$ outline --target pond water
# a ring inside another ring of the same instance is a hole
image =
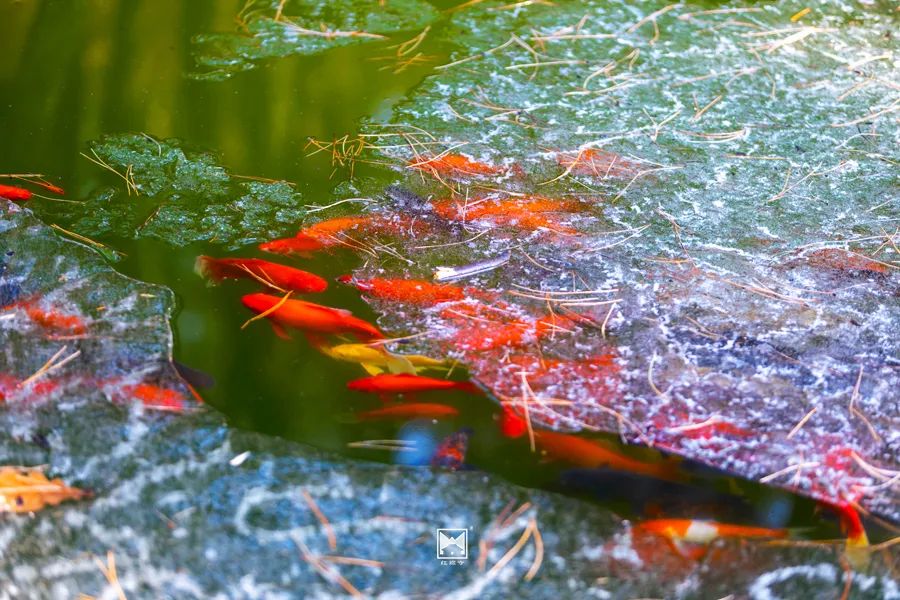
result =
[[[194,272],[197,256],[254,257],[284,262],[324,277],[330,289],[307,300],[342,308],[397,335],[415,333],[430,317],[365,301],[358,291],[335,280],[343,274],[371,272],[367,256],[346,249],[284,259],[259,251],[254,243],[292,230],[283,221],[268,232],[241,232],[230,239],[193,233],[204,225],[184,224],[184,237],[171,244],[165,235],[123,235],[119,225],[94,226],[91,218],[106,219],[103,190],[116,189],[115,202],[122,202],[123,181],[84,156],[103,135],[146,134],[152,144],[177,139],[191,159],[206,151],[231,175],[225,194],[235,193],[241,177],[289,182],[304,204],[321,206],[356,195],[373,197],[398,180],[397,170],[376,160],[355,164],[353,173],[335,164],[330,150],[313,154],[308,140],[352,139],[421,110],[421,126],[436,120],[427,101],[410,99],[439,66],[461,57],[454,40],[470,35],[448,9],[454,2],[435,2],[435,15],[425,14],[384,39],[359,41],[307,54],[295,52],[196,66],[205,44],[226,43],[198,40],[197,36],[235,31],[237,14],[246,17],[244,1],[212,0],[52,1],[0,4],[0,19],[5,25],[0,50],[0,128],[3,132],[1,172],[40,172],[63,184],[70,200],[92,199],[82,206],[34,199],[31,206],[42,220],[86,236],[120,254],[111,267],[126,276],[173,290],[177,302],[173,319],[174,359],[215,381],[197,388],[205,403],[224,414],[230,426],[300,442],[352,460],[429,466],[438,445],[456,432],[466,432],[465,470],[486,471],[512,483],[583,498],[628,519],[664,517],[705,518],[764,526],[802,528],[804,539],[841,538],[839,520],[812,499],[716,470],[734,465],[686,461],[677,484],[606,469],[586,473],[570,461],[551,461],[531,450],[527,436],[510,439],[497,427],[501,413],[496,396],[455,391],[423,393],[414,399],[456,406],[460,416],[447,420],[363,420],[354,414],[383,406],[379,396],[347,390],[346,382],[366,375],[359,365],[333,360],[296,335],[290,341],[279,338],[265,320],[240,327],[251,316],[239,299],[260,287],[247,280],[211,286]],[[581,434],[627,456],[658,465],[670,459],[639,444],[624,444],[605,426],[605,431]],[[132,223],[152,223],[162,204],[175,202],[190,189],[176,189],[169,198],[147,194],[129,196]],[[423,57],[420,63],[398,65],[396,44],[414,37],[429,23],[432,28],[415,51]],[[404,451],[350,447],[355,441],[401,439],[417,449]],[[872,538],[881,541],[891,536],[889,522],[866,521]],[[681,226],[657,203],[664,220],[653,231],[666,236]],[[897,401],[896,389],[866,388],[870,397]],[[337,211],[310,214],[309,222],[358,211],[344,206]],[[890,467],[898,433],[893,431],[881,456]],[[723,244],[733,242],[731,215],[721,221]],[[685,149],[680,157],[689,165],[706,159]],[[594,277],[597,284],[622,282],[611,268],[607,280]],[[465,380],[465,363],[454,367],[453,379]],[[396,325],[404,319],[422,319],[401,332]],[[409,352],[435,351],[412,341]],[[896,363],[884,363],[895,370],[884,381],[897,382]],[[721,5],[708,2],[694,10],[712,10]],[[880,423],[897,423],[895,410]],[[638,345],[640,333],[621,338]],[[483,134],[502,153],[503,143]],[[663,376],[675,382],[671,363]],[[898,190],[895,182],[876,189]],[[805,406],[790,413],[803,417]]]

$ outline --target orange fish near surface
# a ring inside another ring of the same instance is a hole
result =
[[[506,347],[520,347],[537,341],[549,334],[558,331],[563,332],[570,331],[564,326],[571,322],[566,317],[552,316],[535,319],[528,317],[510,317],[499,321],[498,316],[505,316],[502,310],[482,304],[471,305],[464,302],[448,307],[441,312],[442,317],[455,322],[459,329],[453,337],[453,342],[457,348],[467,351],[480,351]]]
[[[613,152],[600,149],[585,149],[575,153],[561,153],[558,158],[558,163],[571,174],[580,175],[587,175],[602,178],[613,177],[611,178],[634,177],[642,171],[642,164],[627,159]]]
[[[27,315],[32,321],[43,328],[58,334],[69,335],[83,335],[86,331],[86,326],[80,317],[66,314],[55,311],[47,311],[33,305],[26,305],[24,308]]]
[[[146,407],[157,410],[176,412],[183,412],[185,408],[185,397],[178,391],[161,387],[153,384],[142,383],[135,385],[126,385],[121,389],[127,397],[138,400],[143,403]]]
[[[32,197],[32,193],[26,189],[18,187],[5,185],[0,185],[0,197],[13,201],[27,201]]]
[[[408,403],[357,413],[356,417],[362,420],[391,419],[412,419],[416,418],[435,419],[440,419],[453,418],[459,415],[459,411],[455,408],[441,404],[433,403]]]
[[[319,222],[303,229],[293,238],[283,238],[260,244],[259,248],[264,251],[282,254],[303,254],[338,246],[356,247],[357,243],[353,241],[351,234],[362,234],[369,235],[381,233],[396,233],[413,226],[413,221],[401,215],[371,215],[367,216],[340,217]]]
[[[444,200],[433,203],[433,211],[444,219],[469,221],[486,217],[521,217],[541,213],[561,212],[566,213],[578,212],[586,209],[585,205],[577,201],[569,200],[559,200],[536,197],[521,198],[498,200],[483,200],[472,202],[460,203],[452,199]]]
[[[660,535],[674,541],[702,544],[707,544],[718,538],[785,538],[789,532],[785,529],[778,529],[720,523],[706,520],[680,519],[658,519],[638,523],[637,527],[642,530]]]
[[[257,314],[267,313],[266,318],[270,320],[279,336],[286,336],[282,327],[287,326],[313,333],[340,334],[352,334],[362,342],[383,338],[382,332],[369,323],[352,315],[349,311],[298,300],[280,298],[267,294],[257,293],[243,296],[242,301],[245,306]]]
[[[312,273],[298,269],[269,262],[261,259],[245,258],[228,258],[218,259],[207,256],[199,256],[195,264],[195,270],[198,274],[215,282],[219,282],[226,278],[233,279],[252,279],[276,289],[284,291],[295,291],[299,293],[319,293],[327,289],[327,281]]]
[[[533,432],[536,443],[549,457],[564,461],[574,466],[586,468],[608,468],[666,480],[675,480],[679,479],[673,462],[648,463],[624,455],[606,448],[600,443],[573,435],[543,430]]]
[[[374,278],[370,279],[357,279],[349,275],[339,277],[338,281],[353,286],[362,291],[377,298],[392,301],[429,306],[444,302],[464,300],[468,297],[490,296],[470,287],[464,288],[449,284],[434,283],[423,280],[391,279]]]
[[[347,385],[348,389],[369,393],[410,393],[440,390],[459,390],[474,393],[480,393],[479,389],[472,382],[466,381],[461,382],[409,374],[381,374],[350,381]]]
[[[836,248],[823,248],[806,254],[807,263],[815,267],[847,272],[862,272],[882,274],[888,273],[889,269],[887,265],[871,259],[861,254]]]
[[[418,157],[408,163],[409,168],[428,171],[436,175],[455,175],[482,176],[503,175],[508,169],[473,160],[464,155],[456,153],[443,153],[429,157]]]

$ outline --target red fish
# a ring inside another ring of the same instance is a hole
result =
[[[503,405],[501,415],[500,413],[498,424],[503,436],[510,438],[517,438],[523,436],[527,431],[527,421],[508,405]]]
[[[433,403],[411,403],[407,404],[400,404],[358,413],[355,415],[361,420],[392,419],[402,419],[404,420],[418,418],[435,419],[453,418],[459,415],[459,411],[455,408],[441,404]]]
[[[453,338],[454,346],[467,351],[482,351],[505,347],[520,347],[537,341],[555,331],[564,331],[570,322],[566,317],[554,316],[539,318],[508,316],[501,309],[488,306],[484,304],[459,303],[442,310],[441,316],[456,323],[459,328]]]
[[[411,374],[380,374],[354,380],[347,384],[348,389],[362,392],[383,394],[388,393],[412,393],[428,391],[455,389],[472,393],[481,393],[472,382],[464,382],[433,378]]]
[[[490,296],[470,287],[464,288],[448,284],[438,284],[423,280],[390,279],[374,278],[365,280],[357,279],[348,275],[337,278],[342,283],[352,285],[358,289],[380,299],[429,306],[444,302],[464,300],[468,297]]]
[[[278,297],[260,293],[244,295],[241,300],[245,306],[258,314],[274,309],[271,313],[266,315],[279,335],[286,336],[282,327],[287,326],[313,333],[350,334],[363,341],[383,338],[382,333],[371,324],[354,316],[348,311],[293,299],[284,300]]]
[[[26,189],[18,187],[5,185],[0,185],[0,197],[13,201],[28,201],[32,196],[32,192]]]
[[[142,383],[135,385],[126,385],[121,389],[127,397],[138,400],[143,403],[146,407],[157,410],[176,412],[183,412],[185,408],[185,397],[178,391],[161,387],[153,384]]]
[[[86,326],[79,316],[70,315],[55,311],[47,311],[33,305],[25,305],[24,308],[27,315],[32,321],[43,328],[59,334],[72,335],[83,335],[86,331]]]
[[[453,471],[460,469],[464,465],[467,450],[469,437],[471,433],[471,429],[464,429],[448,436],[442,442],[436,450],[431,460],[431,466],[447,469]]]
[[[841,501],[829,505],[838,513],[841,521],[841,525],[847,536],[847,546],[860,548],[869,546],[869,541],[864,527],[857,510],[850,503]]]
[[[569,173],[579,175],[588,175],[603,178],[611,177],[615,178],[632,177],[642,172],[642,164],[632,161],[612,152],[600,149],[584,149],[575,154],[569,153],[560,153],[558,160],[559,164],[564,167]]]
[[[480,176],[501,175],[508,170],[503,167],[499,167],[473,160],[463,154],[443,153],[429,157],[418,157],[410,162],[408,166],[413,169],[428,171],[436,175],[475,175]]]
[[[666,480],[673,480],[678,479],[671,462],[649,463],[632,458],[611,450],[597,442],[573,435],[544,430],[534,432],[535,440],[537,444],[549,457],[560,460],[578,467],[591,468],[608,468]]]
[[[864,272],[882,274],[886,274],[890,271],[887,265],[871,259],[861,254],[836,248],[823,248],[806,254],[807,263],[815,267],[847,272]]]
[[[319,293],[327,289],[327,281],[312,273],[298,269],[269,262],[264,260],[247,258],[233,258],[217,259],[207,256],[199,256],[195,265],[195,271],[202,276],[218,282],[226,278],[236,279],[241,278],[252,279],[276,289],[301,293]]]

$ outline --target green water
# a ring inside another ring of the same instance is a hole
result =
[[[329,139],[357,132],[361,118],[379,119],[447,57],[444,49],[427,40],[420,51],[435,57],[432,63],[393,73],[375,58],[392,53],[390,40],[339,48],[320,55],[282,58],[223,81],[196,81],[184,75],[193,68],[191,38],[200,33],[231,30],[242,1],[111,1],[9,2],[0,3],[0,18],[7,32],[0,41],[0,128],[4,136],[3,172],[43,172],[65,187],[70,198],[82,198],[100,186],[114,184],[116,179],[79,155],[88,141],[109,133],[143,132],[158,138],[179,138],[189,147],[212,150],[232,173],[290,181],[310,204],[326,204],[345,173],[333,174],[328,155],[305,156],[308,138]],[[239,329],[250,314],[240,306],[239,296],[256,288],[246,281],[210,287],[192,272],[197,255],[263,256],[253,247],[230,253],[211,243],[174,248],[152,240],[134,241],[99,235],[96,240],[126,254],[116,268],[129,276],[170,287],[178,297],[175,356],[181,362],[212,375],[216,386],[200,391],[207,403],[225,413],[235,426],[278,435],[367,460],[393,461],[388,451],[347,449],[348,442],[398,437],[400,424],[346,422],[353,411],[380,407],[380,399],[346,391],[345,382],[365,374],[355,365],[336,362],[313,351],[299,336],[292,343],[277,338],[264,321]],[[494,425],[498,406],[488,398],[453,393],[439,398],[460,408],[461,417],[450,422],[418,424],[436,442],[462,427],[472,428],[468,460],[472,467],[496,472],[516,482],[594,496],[627,515],[652,499],[662,501],[664,514],[746,518],[745,501],[761,522],[775,506],[791,515],[791,525],[814,523],[812,502],[745,482],[699,474],[694,490],[661,488],[628,480],[613,493],[617,477],[577,491],[560,483],[564,465],[547,466],[529,451],[527,440],[505,440]],[[361,263],[356,255],[339,252],[293,263],[332,281]],[[336,284],[314,301],[346,308],[370,322],[377,318],[354,290]],[[361,167],[361,174],[379,175],[375,167]],[[53,206],[41,210],[52,223]],[[832,523],[824,523],[823,533],[835,533]],[[713,493],[739,492],[731,497],[709,495]]]

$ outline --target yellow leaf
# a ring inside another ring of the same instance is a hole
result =
[[[90,495],[89,492],[66,486],[61,479],[48,480],[46,476],[39,470],[25,467],[3,466],[0,469],[0,512],[14,512],[18,513],[38,511],[48,505],[55,505],[67,500],[78,500]]]

